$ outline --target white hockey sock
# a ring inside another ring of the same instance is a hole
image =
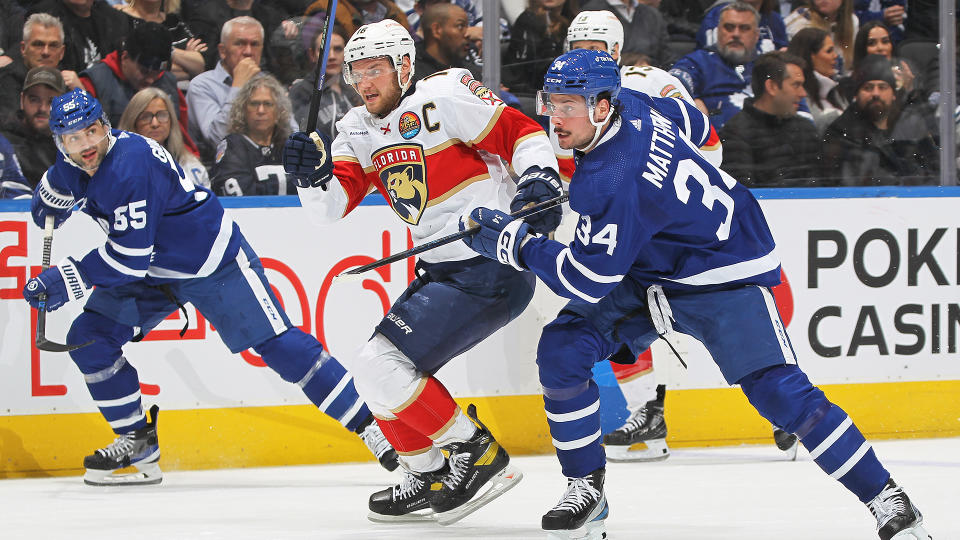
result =
[[[440,469],[443,465],[445,459],[442,453],[437,446],[433,446],[425,452],[414,455],[403,455],[399,457],[405,468],[413,472],[421,473],[434,471]]]
[[[458,410],[455,421],[449,429],[434,441],[436,446],[443,446],[449,442],[458,441],[466,441],[473,437],[477,430],[477,427],[462,411]]]
[[[644,406],[647,402],[656,398],[656,379],[651,371],[623,382],[618,381],[621,390],[626,400],[628,409],[631,413],[635,412]]]

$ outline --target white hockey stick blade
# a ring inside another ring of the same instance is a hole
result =
[[[637,444],[628,446],[624,445],[605,445],[606,456],[609,461],[618,462],[652,462],[665,460],[669,457],[670,453],[669,449],[664,439],[652,439]],[[646,447],[642,447],[645,443]]]
[[[338,283],[344,283],[357,282],[366,278],[363,274],[350,274],[345,271],[337,275],[332,279],[331,283],[335,284]]]
[[[378,523],[404,523],[419,522],[419,523],[435,521],[435,513],[429,508],[423,511],[413,512],[398,516],[381,514],[371,511],[368,514],[368,520]]]
[[[123,474],[112,474],[113,471],[105,470],[87,469],[84,476],[84,483],[93,486],[121,486],[144,485],[152,485],[161,483],[163,478],[161,470],[157,462],[136,465],[138,471],[133,473]]]
[[[505,469],[490,479],[485,487],[480,490],[470,501],[454,509],[436,514],[436,520],[441,525],[450,525],[460,520],[489,503],[515,486],[523,477],[522,471],[509,464]]]

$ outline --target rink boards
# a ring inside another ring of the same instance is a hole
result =
[[[782,314],[801,364],[813,381],[849,412],[868,435],[877,438],[960,436],[960,295],[960,223],[956,218],[957,188],[759,190],[757,194],[774,233],[792,297]],[[281,380],[251,352],[231,356],[208,323],[190,307],[187,335],[178,337],[184,322],[176,312],[142,343],[129,345],[124,353],[140,373],[145,403],[161,405],[160,435],[165,468],[176,469],[278,465],[363,460],[368,455],[357,438],[312,408],[296,387]],[[342,222],[322,228],[311,225],[294,197],[226,200],[230,212],[261,257],[274,287],[294,323],[320,338],[345,366],[413,275],[412,261],[395,263],[352,283],[330,283],[339,271],[407,249],[411,243],[404,227],[383,200],[370,199]],[[67,354],[39,353],[32,345],[34,315],[19,295],[27,276],[39,271],[42,232],[31,223],[26,201],[0,201],[0,472],[0,477],[78,473],[82,456],[112,439]],[[481,416],[509,449],[517,454],[552,452],[542,407],[534,360],[540,329],[564,303],[541,285],[532,305],[519,319],[444,368],[439,375],[459,400],[477,403]],[[694,339],[677,340],[690,368],[685,370],[658,344],[654,350],[657,378],[668,383],[667,412],[672,446],[694,446],[769,442],[769,426],[748,405],[739,390],[727,387],[704,349]],[[81,255],[104,242],[103,230],[85,216],[75,216],[56,232],[52,260]],[[61,342],[80,306],[68,305],[48,317],[48,337]]]

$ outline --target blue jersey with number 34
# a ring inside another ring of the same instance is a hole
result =
[[[210,275],[226,260],[232,260],[237,254],[241,236],[239,229],[227,215],[217,198],[207,189],[189,181],[169,152],[153,140],[129,132],[111,130],[115,141],[92,178],[60,156],[46,174],[47,182],[60,193],[72,193],[84,211],[96,220],[108,235],[107,243],[82,257],[79,267],[85,278],[95,286],[110,287],[140,280],[153,284]]]
[[[645,286],[656,284],[667,290],[684,291],[730,288],[746,284],[770,286],[780,283],[780,263],[774,251],[775,244],[761,210],[751,193],[731,176],[710,164],[672,121],[656,110],[664,99],[640,95],[624,108],[620,120],[612,126],[593,150],[586,154],[577,153],[577,168],[570,184],[570,207],[581,215],[574,240],[568,247],[540,236],[524,244],[521,262],[533,270],[556,294],[597,303],[627,275]]]

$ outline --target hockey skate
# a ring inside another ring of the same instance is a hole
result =
[[[932,540],[932,536],[923,528],[923,521],[921,513],[911,502],[903,490],[890,478],[880,494],[867,503],[867,507],[877,520],[877,526],[878,534],[881,540]]]
[[[467,415],[479,426],[473,437],[467,441],[450,443],[443,448],[449,453],[449,473],[441,478],[441,488],[432,498],[430,504],[436,515],[437,522],[443,525],[450,525],[472,513],[501,495],[516,485],[523,478],[520,470],[509,465],[509,456],[494,438],[487,428],[478,420],[475,406],[471,404],[467,410]]]
[[[557,505],[542,517],[542,528],[548,532],[548,540],[598,540],[606,538],[605,520],[609,512],[609,508],[603,489],[605,469],[601,468],[582,478],[567,478],[567,489]]]
[[[667,434],[667,428],[664,417],[664,408],[663,401],[654,399],[647,402],[643,407],[631,414],[626,423],[615,431],[604,436],[604,442],[607,459],[611,461],[632,462],[642,462],[659,461],[667,459],[670,453],[665,441]],[[645,445],[645,447],[633,448],[640,445]]]
[[[430,504],[431,497],[440,490],[442,485],[440,479],[450,471],[446,461],[442,469],[427,473],[417,473],[406,470],[400,484],[377,492],[370,496],[368,505],[370,510],[368,517],[369,521],[390,523],[403,522],[432,521],[435,517]]]
[[[157,429],[158,406],[154,405],[149,411],[151,419],[146,426],[135,431],[119,435],[114,442],[103,448],[84,458],[85,475],[84,484],[98,486],[141,485],[158,484],[162,481],[162,472],[158,464],[160,453],[158,442]],[[137,468],[138,472],[123,474],[114,474],[118,471],[131,466]]]
[[[774,425],[773,430],[774,440],[777,447],[782,451],[783,451],[788,460],[796,461],[799,445],[799,441],[796,435],[785,431],[775,426]]]
[[[379,426],[372,415],[371,415],[359,429],[358,434],[361,439],[383,467],[389,471],[395,471],[399,465],[398,455],[387,440]]]

